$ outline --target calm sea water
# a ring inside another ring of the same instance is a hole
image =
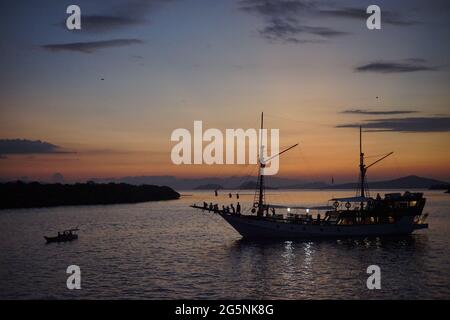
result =
[[[218,216],[199,212],[188,207],[192,203],[202,203],[203,199],[224,203],[231,203],[225,194],[216,198],[209,192],[188,192],[181,200],[124,205],[65,207],[0,211],[0,298],[19,299],[284,299],[450,299],[450,195],[437,191],[425,191],[428,201],[425,211],[430,213],[429,220],[430,228],[407,237],[389,238],[278,241],[245,241]],[[348,191],[277,191],[267,192],[274,203],[291,203],[322,204],[331,197],[349,195]],[[46,244],[43,235],[51,235],[62,229],[80,226],[80,238],[70,243]],[[70,291],[66,287],[66,268],[73,264],[81,267],[82,289]],[[381,290],[367,290],[366,285],[366,269],[371,263],[381,267]],[[244,207],[252,202],[254,196],[241,194],[240,200]]]

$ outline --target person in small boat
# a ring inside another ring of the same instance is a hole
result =
[[[218,190],[216,188],[215,193],[216,198],[218,195]]]
[[[241,214],[241,206],[239,202],[237,202],[236,211],[237,214]]]
[[[236,193],[236,198],[239,199],[239,193]]]

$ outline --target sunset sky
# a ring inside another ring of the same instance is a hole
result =
[[[279,176],[328,181],[332,175],[339,183],[356,180],[359,146],[357,125],[362,124],[368,132],[364,133],[365,153],[371,157],[394,151],[393,155],[369,171],[369,179],[379,180],[412,174],[450,181],[450,2],[445,0],[427,1],[404,1],[204,0],[25,1],[1,2],[0,76],[0,180],[23,178],[47,180],[58,171],[68,182],[93,178],[144,175],[173,175],[179,177],[199,177],[253,174],[253,168],[246,166],[173,165],[170,158],[172,130],[179,128],[193,129],[193,120],[202,120],[205,128],[257,128],[261,111],[265,114],[267,128],[280,128],[281,147],[299,142],[299,147],[282,156]],[[65,26],[66,8],[71,4],[80,5],[82,13],[82,30],[68,31]],[[367,30],[365,9],[372,4],[380,5],[382,14],[382,30]]]

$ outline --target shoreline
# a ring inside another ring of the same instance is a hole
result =
[[[129,204],[156,201],[175,200],[179,199],[181,195],[172,188],[165,186],[145,185],[137,186],[126,184],[118,184],[112,183],[106,184],[86,183],[82,183],[70,185],[66,184],[43,184],[36,182],[28,183],[20,182],[0,183],[0,192],[4,200],[0,204],[0,210],[5,209],[20,209],[45,208],[67,206],[101,205],[120,204]]]

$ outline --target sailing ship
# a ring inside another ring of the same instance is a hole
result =
[[[267,163],[262,157],[264,146],[261,139],[257,188],[255,195],[255,200],[249,214],[241,213],[240,207],[238,210],[226,208],[221,209],[216,205],[208,205],[205,201],[203,206],[193,204],[192,208],[213,212],[219,215],[235,229],[243,238],[308,238],[384,236],[393,235],[407,235],[418,229],[425,229],[429,227],[425,220],[429,214],[422,214],[426,201],[422,193],[415,192],[393,193],[386,193],[382,198],[379,194],[374,198],[369,196],[367,187],[366,174],[368,169],[392,154],[392,151],[369,165],[365,165],[365,158],[362,148],[362,127],[359,131],[360,145],[359,181],[356,196],[329,199],[332,205],[314,206],[295,205],[290,206],[266,203],[263,169]],[[286,214],[274,213],[279,209],[286,209]],[[296,146],[295,144],[275,156],[278,156]],[[317,215],[313,218],[310,211],[317,211]],[[263,113],[261,119],[261,130],[263,127]]]

